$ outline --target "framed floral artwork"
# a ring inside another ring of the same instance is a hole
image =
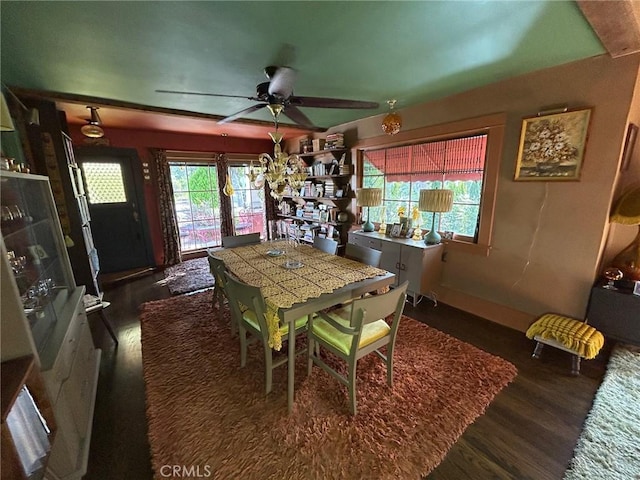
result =
[[[582,166],[592,108],[578,110],[524,118],[522,124],[519,147],[514,180],[562,181],[579,180]]]

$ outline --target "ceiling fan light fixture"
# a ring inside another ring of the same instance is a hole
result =
[[[383,120],[381,125],[383,132],[389,135],[394,135],[400,132],[402,125],[402,118],[394,109],[396,103],[395,99],[387,100],[390,110]]]

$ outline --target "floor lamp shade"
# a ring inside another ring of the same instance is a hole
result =
[[[374,231],[374,225],[369,219],[369,209],[373,206],[378,206],[382,204],[382,190],[379,188],[359,188],[356,193],[357,206],[367,207],[367,219],[363,226],[363,231],[368,232]]]
[[[638,232],[634,240],[625,248],[612,259],[612,266],[618,268],[622,271],[624,280],[640,281],[640,188],[637,188],[624,194],[617,203],[610,218],[610,222],[631,226],[638,226]]]
[[[450,211],[453,205],[453,191],[444,189],[428,189],[426,190],[420,190],[419,203],[418,208],[420,211],[433,212],[432,226],[431,229],[424,238],[426,244],[437,244],[441,242],[441,237],[435,229],[435,214]]]

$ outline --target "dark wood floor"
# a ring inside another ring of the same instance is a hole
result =
[[[532,343],[521,333],[441,304],[435,307],[425,299],[414,308],[408,304],[404,313],[513,363],[519,372],[515,380],[496,397],[484,415],[468,428],[443,461],[427,478],[452,480],[475,479],[557,480],[562,478],[585,419],[604,373],[611,347],[607,345],[595,360],[583,362],[580,377],[570,377],[570,355],[547,347],[539,361],[531,359]],[[98,316],[92,314],[90,321],[96,345],[103,350],[88,468],[86,480],[125,479],[143,480],[152,478],[145,410],[138,309],[143,302],[169,297],[167,287],[159,283],[165,276],[161,273],[155,273],[129,282],[116,284],[106,292],[106,300],[113,303],[105,312],[118,331],[120,345],[117,350]]]

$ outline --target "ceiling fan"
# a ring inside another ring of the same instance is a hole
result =
[[[250,97],[238,95],[232,95],[198,92],[191,92],[168,90],[156,90],[156,92],[233,98],[244,98],[258,103],[220,120],[219,124],[229,123],[237,119],[266,107],[270,110],[277,122],[279,114],[282,113],[297,124],[312,129],[316,128],[311,121],[298,107],[349,109],[376,109],[380,105],[376,102],[350,100],[330,98],[299,96],[293,95],[293,85],[295,80],[296,72],[293,68],[282,66],[268,66],[263,70],[269,81],[260,83],[256,87],[256,95]]]

